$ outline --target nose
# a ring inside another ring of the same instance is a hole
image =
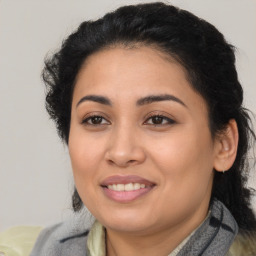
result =
[[[108,163],[114,165],[124,168],[135,165],[143,163],[146,159],[146,155],[142,145],[142,141],[140,139],[138,134],[131,127],[123,126],[117,129],[113,130],[111,135],[109,139],[108,145],[105,157]]]

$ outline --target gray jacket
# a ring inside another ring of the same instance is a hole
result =
[[[229,249],[235,238],[238,231],[238,227],[233,217],[225,206],[220,202],[214,199],[211,209],[210,215],[191,237],[178,254],[178,256],[224,256],[228,253]],[[84,212],[77,215],[69,221],[51,227],[42,231],[34,247],[30,256],[88,256],[86,245],[88,234],[93,221],[85,221],[86,217]]]
[[[76,213],[64,222],[50,227],[43,230],[40,234],[30,255],[31,256],[88,256],[86,247],[87,241],[87,237],[90,229],[95,219],[84,209],[80,212]]]

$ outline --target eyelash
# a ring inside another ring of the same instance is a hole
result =
[[[93,126],[108,125],[110,124],[103,116],[99,115],[93,115],[88,117],[86,117],[83,121],[82,119],[82,124],[87,125]],[[161,124],[163,123],[153,124],[155,123],[148,124],[151,125],[156,126],[171,125],[177,123],[174,120],[163,115],[157,114],[151,114],[153,115],[149,116],[143,124],[146,124],[150,119],[152,120],[154,118],[160,118],[160,120],[161,122],[165,121],[167,123]],[[105,123],[95,123],[97,124],[92,123],[93,117],[94,118],[100,118],[100,121],[104,120],[107,122]],[[91,123],[89,123],[90,121]]]
[[[86,117],[83,121],[82,119],[82,124],[87,125],[96,126],[103,125],[107,125],[105,124],[97,124],[89,123],[90,120],[91,122],[93,118],[100,118],[102,120],[106,120],[103,116],[99,115],[90,115],[92,116]],[[109,125],[109,122],[108,123]]]
[[[162,122],[163,121],[166,121],[166,123],[162,124],[163,123],[157,124],[155,124],[153,123],[149,125],[160,126],[167,125],[171,125],[177,123],[174,120],[163,115],[157,114],[153,114],[147,118],[145,123],[149,120],[155,118],[160,118]]]

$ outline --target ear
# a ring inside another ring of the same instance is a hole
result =
[[[239,137],[237,125],[236,121],[233,119],[231,119],[228,124],[225,130],[220,134],[216,136],[215,141],[214,149],[215,151],[214,166],[214,170],[223,172],[226,171],[231,168],[236,158],[238,145],[238,139]]]

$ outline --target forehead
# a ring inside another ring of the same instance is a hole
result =
[[[74,95],[74,99],[78,98],[87,94],[99,94],[113,98],[120,99],[137,98],[148,95],[157,94],[172,94],[183,99],[190,104],[202,104],[205,108],[205,100],[196,92],[188,81],[186,72],[183,66],[182,66],[170,56],[154,48],[144,46],[142,47],[129,48],[119,47],[105,49],[94,54],[88,57],[82,66],[76,80]]]
[[[93,77],[93,79],[99,79],[106,78],[110,79],[111,76],[116,81],[125,79],[125,74],[128,80],[132,78],[135,80],[143,77],[143,80],[153,78],[161,79],[166,71],[171,75],[172,71],[181,75],[179,76],[185,78],[186,72],[183,67],[169,55],[163,52],[158,49],[145,46],[136,46],[132,47],[120,46],[113,46],[99,51],[89,56],[84,62],[77,76],[77,82],[80,78],[88,80]],[[97,77],[94,75],[97,74]]]

